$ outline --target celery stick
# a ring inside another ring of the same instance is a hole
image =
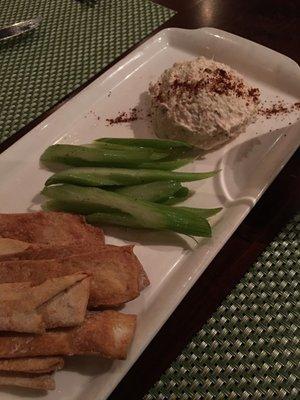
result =
[[[161,230],[169,230],[189,235],[211,237],[211,229],[207,220],[188,210],[172,207],[162,205],[133,199],[126,196],[96,188],[90,188],[71,185],[61,185],[57,186],[45,187],[41,193],[47,197],[56,200],[66,202],[71,202],[80,204],[98,206],[106,206],[115,208],[125,213],[132,215],[143,227]]]
[[[116,150],[123,151],[134,152],[137,150],[143,150],[141,151],[147,150],[146,148],[138,147],[134,146],[134,147],[128,145],[122,144],[117,144],[99,141],[95,141],[90,144],[86,145],[88,147],[98,149]],[[161,155],[161,158],[170,156],[170,151],[171,150],[167,149],[148,148],[148,149],[149,150]]]
[[[145,169],[150,169],[167,170],[171,170],[169,171],[175,170],[184,166],[194,161],[194,157],[188,157],[186,158],[180,158],[172,160],[163,160],[155,162],[146,162],[142,163],[139,167]]]
[[[200,208],[186,207],[179,206],[175,207],[172,208],[176,208],[178,210],[184,210],[195,215],[195,217],[199,216],[204,218],[208,218],[218,213],[222,210],[222,207],[216,208]]]
[[[49,200],[42,205],[42,208],[46,211],[61,211],[71,213],[86,215],[99,212],[112,213],[118,212],[118,210],[108,207],[95,204],[85,203],[84,202],[80,203],[75,201],[72,201]]]
[[[184,187],[182,187],[172,196],[170,196],[160,201],[159,202],[159,203],[167,205],[172,205],[182,202],[191,196],[191,192],[188,188]]]
[[[153,182],[145,184],[130,186],[123,187],[116,190],[115,189],[115,193],[117,193],[131,197],[135,199],[154,202],[158,202],[171,196],[175,195],[179,190],[182,186],[181,186],[180,182],[170,181],[165,182]]]
[[[77,166],[138,166],[146,160],[151,161],[157,160],[165,157],[165,153],[158,153],[149,149],[133,149],[130,151],[126,150],[104,149],[82,146],[58,144],[48,147],[41,157],[41,161],[45,163],[53,162]]]
[[[46,182],[46,186],[58,183],[71,183],[86,186],[94,186],[98,187],[103,186],[120,186],[140,184],[148,183],[158,181],[174,181],[183,182],[194,181],[208,178],[213,176],[219,171],[213,171],[197,173],[173,172],[169,171],[144,169],[108,168],[72,168],[57,173],[50,177]]]
[[[140,223],[131,215],[123,213],[109,213],[103,212],[101,213],[99,212],[92,214],[86,216],[86,221],[91,224],[93,225],[97,225],[101,226],[104,224],[120,226],[134,228],[145,228],[149,229],[150,228],[144,226]]]
[[[162,139],[146,139],[124,138],[101,138],[96,140],[98,142],[103,142],[107,143],[125,145],[129,146],[142,147],[147,147],[159,149],[172,149],[176,148],[191,149],[194,147],[187,143],[182,141]]]
[[[180,182],[155,182],[146,184],[123,187],[114,191],[116,193],[122,194],[135,199],[140,200],[154,202],[159,202],[173,197],[182,188]],[[49,200],[43,207],[45,210],[54,211],[54,210],[74,213],[85,214],[83,215],[99,212],[116,212],[117,210],[110,207],[106,207],[102,206],[89,204],[90,205],[74,203],[70,201],[66,202],[54,200]]]

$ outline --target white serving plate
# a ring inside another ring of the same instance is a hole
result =
[[[198,244],[191,239],[176,234],[129,231],[117,228],[108,230],[107,242],[119,245],[130,242],[136,244],[135,251],[145,267],[152,284],[138,298],[125,306],[124,311],[138,313],[138,325],[136,335],[127,360],[112,362],[89,357],[75,358],[67,362],[65,369],[56,374],[57,389],[42,399],[79,400],[105,400],[137,359],[163,324],[235,230],[299,145],[299,123],[297,113],[266,120],[260,119],[247,129],[246,133],[217,151],[209,153],[201,160],[195,162],[185,169],[192,171],[201,171],[223,168],[216,178],[189,184],[197,192],[186,204],[202,207],[224,206],[224,211],[213,220],[214,229],[213,238],[199,240]],[[0,156],[0,212],[22,212],[40,209],[40,199],[38,194],[50,173],[39,166],[39,157],[48,146],[56,142],[73,143],[85,143],[99,137],[151,137],[151,125],[147,118],[130,123],[108,126],[105,119],[115,117],[119,111],[126,111],[137,105],[147,114],[147,88],[150,81],[155,79],[176,61],[184,60],[203,55],[228,64],[243,74],[247,80],[262,91],[262,98],[267,101],[281,98],[290,103],[300,100],[300,71],[297,64],[285,56],[242,38],[219,30],[208,28],[189,30],[171,28],[159,32],[123,59],[41,123]],[[37,394],[17,389],[0,391],[0,399],[39,398]]]

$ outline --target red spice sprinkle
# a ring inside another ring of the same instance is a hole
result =
[[[252,88],[248,90],[242,80],[237,79],[229,72],[220,68],[214,70],[204,69],[209,75],[197,81],[188,82],[183,80],[182,82],[177,76],[172,83],[169,90],[160,90],[156,98],[157,101],[162,103],[167,98],[171,96],[175,93],[179,95],[186,91],[189,99],[191,98],[191,94],[197,95],[200,91],[204,89],[212,93],[228,95],[233,93],[237,96],[257,103],[259,100],[260,93],[258,88]],[[161,86],[160,81],[157,85]]]
[[[253,98],[253,101],[257,102],[259,98],[260,94],[260,92],[258,88],[250,88],[248,92],[249,96]]]
[[[286,104],[282,101],[284,100],[280,100],[268,107],[261,107],[259,110],[259,114],[264,116],[268,119],[269,119],[273,116],[281,115],[285,115],[291,113],[295,111],[300,110],[300,102],[297,102],[291,105]]]
[[[137,108],[132,108],[129,113],[125,112],[119,112],[116,118],[107,118],[106,121],[111,125],[122,123],[131,122],[137,120],[139,117]]]
[[[300,102],[296,102],[295,104],[294,102],[294,106],[297,110],[300,109]]]

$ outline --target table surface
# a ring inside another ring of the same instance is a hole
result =
[[[200,329],[229,293],[280,229],[299,208],[300,200],[299,180],[300,172],[300,150],[297,151],[277,177],[255,207],[226,244],[169,319],[142,355],[109,398],[109,400],[141,399],[190,340],[195,333]],[[249,1],[233,0],[153,0],[177,11],[177,14],[159,29],[170,27],[195,28],[210,26],[228,31],[267,46],[292,58],[300,63],[300,13],[299,0],[253,0]],[[99,74],[69,96],[63,101],[34,121],[0,146],[0,152],[31,130],[34,126],[99,76]]]

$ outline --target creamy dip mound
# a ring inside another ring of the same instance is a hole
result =
[[[250,87],[245,82],[240,74],[226,65],[203,57],[191,61],[176,63],[169,69],[165,70],[157,82],[150,84],[149,91],[151,98],[151,113],[153,126],[155,133],[159,137],[186,141],[204,150],[209,150],[219,146],[234,138],[246,129],[248,124],[255,120],[258,112],[259,96],[259,89]]]

